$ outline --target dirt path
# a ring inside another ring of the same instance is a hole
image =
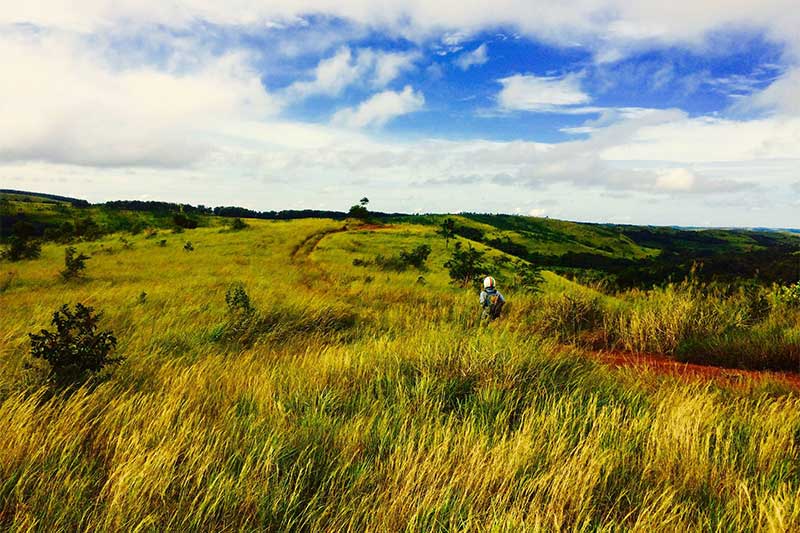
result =
[[[308,258],[314,251],[322,240],[327,236],[332,234],[350,231],[354,231],[369,230],[369,231],[382,230],[394,228],[393,225],[364,224],[359,226],[349,227],[347,225],[337,228],[324,230],[311,234],[298,244],[292,251],[290,255],[292,261]]]
[[[624,352],[606,351],[594,352],[594,355],[607,365],[618,368],[632,367],[650,370],[661,374],[677,376],[683,378],[702,381],[715,380],[735,385],[743,383],[746,379],[759,380],[771,379],[782,382],[800,390],[800,374],[789,372],[759,371],[735,369],[689,363],[684,363],[673,360],[664,355],[652,354],[633,354]]]
[[[293,262],[299,259],[306,259],[316,248],[321,240],[326,236],[334,233],[338,233],[348,231],[348,226],[342,226],[344,227],[325,230],[319,232],[313,233],[307,237],[297,245],[295,246],[290,255],[291,259]]]

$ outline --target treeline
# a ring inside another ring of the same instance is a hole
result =
[[[662,250],[658,256],[634,259],[589,252],[567,252],[563,254],[546,254],[534,252],[507,237],[489,238],[481,229],[456,224],[452,230],[455,235],[481,243],[539,266],[582,281],[603,281],[609,288],[621,290],[636,287],[652,287],[683,280],[691,275],[698,281],[736,283],[753,281],[769,284],[773,283],[790,284],[800,281],[800,244],[794,239],[786,239],[780,234],[771,235],[747,232],[747,236],[763,249],[737,249],[730,242],[711,232],[625,227],[621,232],[639,245]]]
[[[89,207],[91,204],[86,200],[63,196],[45,193],[35,193],[11,189],[0,189],[0,193],[28,197],[40,198],[60,202],[70,203],[73,207],[80,208]],[[27,198],[24,198],[19,201],[26,201]]]

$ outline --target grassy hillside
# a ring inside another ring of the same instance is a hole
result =
[[[682,229],[659,227],[590,224],[522,216],[465,214],[459,215],[398,215],[374,214],[375,221],[419,225],[437,229],[447,217],[454,221],[456,232],[461,237],[585,282],[602,282],[613,288],[649,287],[683,279],[691,273],[704,281],[740,282],[748,279],[762,284],[795,282],[800,280],[800,236],[789,232],[706,229]],[[257,216],[270,219],[293,219],[310,216],[344,220],[345,213],[304,211],[270,212],[261,213],[233,207],[209,207],[155,202],[112,202],[92,206],[84,201],[56,196],[0,192],[0,242],[8,242],[18,222],[24,221],[36,237],[51,241],[67,242],[119,231],[139,232],[147,228],[163,228],[224,225],[229,219],[224,216]]]
[[[458,223],[482,229],[490,236],[472,242],[485,252],[509,303],[504,317],[490,324],[479,322],[475,291],[452,286],[442,265],[451,252],[432,223],[362,226],[330,220],[251,221],[239,232],[212,225],[179,233],[114,234],[74,245],[89,256],[85,280],[61,281],[65,245],[45,242],[40,259],[2,264],[0,355],[0,529],[12,531],[314,531],[727,530],[782,531],[800,529],[800,395],[777,377],[691,383],[645,370],[612,370],[585,353],[586,348],[657,349],[678,357],[711,353],[696,341],[717,339],[716,353],[756,357],[765,343],[776,346],[770,364],[796,356],[800,312],[774,288],[721,293],[692,283],[645,291],[604,294],[547,272],[542,294],[527,295],[513,288],[513,257],[487,244],[498,233],[534,246],[528,222],[565,237],[540,244],[548,254],[582,245],[597,253],[649,257],[657,250],[616,229],[509,217],[490,225],[479,217],[462,217]],[[80,301],[104,312],[100,327],[114,331],[123,361],[99,380],[71,393],[55,392],[44,381],[48,367],[30,358],[27,334],[47,327],[55,308]],[[389,271],[373,261],[376,255],[390,256],[424,243],[432,248],[424,270]],[[225,290],[239,281],[256,311],[244,316],[228,312]]]

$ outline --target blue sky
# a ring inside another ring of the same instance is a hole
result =
[[[4,66],[0,92],[0,111],[11,126],[0,129],[0,181],[4,186],[67,194],[94,200],[142,198],[268,209],[309,208],[344,209],[365,194],[377,210],[411,212],[501,212],[603,222],[733,226],[800,227],[800,49],[800,10],[784,0],[723,5],[713,2],[677,0],[666,5],[652,0],[632,4],[613,0],[584,0],[557,6],[542,2],[372,2],[352,0],[333,7],[326,1],[240,0],[220,7],[193,0],[170,4],[147,0],[67,2],[29,2],[0,13],[0,57]]]

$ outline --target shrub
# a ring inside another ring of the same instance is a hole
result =
[[[167,241],[166,239],[162,239],[158,242],[158,246],[162,247],[166,247]]]
[[[85,262],[90,257],[82,253],[76,255],[77,251],[75,248],[70,246],[65,249],[65,269],[59,273],[65,281],[77,278],[83,275],[86,266]]]
[[[789,307],[800,308],[800,282],[798,282],[793,285],[786,286],[779,288],[778,297],[780,301]]]
[[[194,248],[191,242],[192,241],[187,241],[186,243],[185,241],[184,248],[183,246],[184,251],[189,252],[194,251]]]
[[[475,282],[486,269],[483,260],[485,253],[474,248],[470,244],[467,249],[463,247],[460,242],[456,242],[453,253],[451,257],[444,265],[448,270],[451,280],[458,285],[465,287]]]
[[[198,223],[196,220],[192,219],[181,213],[176,213],[173,217],[173,223],[177,228],[186,229],[194,229],[198,227]]]
[[[41,253],[41,244],[37,241],[15,235],[9,238],[9,244],[7,249],[0,254],[1,257],[13,262],[28,259],[34,259],[39,257]]]
[[[254,311],[248,295],[242,283],[237,282],[231,285],[226,292],[225,299],[229,313],[233,314],[244,313],[250,313]]]
[[[257,337],[260,333],[259,318],[242,283],[237,282],[230,285],[225,294],[225,299],[228,311],[228,316],[227,321],[221,332],[221,336],[228,340],[238,342],[247,345],[251,344]]]
[[[96,221],[89,217],[75,220],[74,231],[74,235],[89,240],[93,240],[98,238],[104,233]]]
[[[424,268],[424,265],[431,252],[431,247],[425,243],[414,248],[411,252],[401,251],[399,255],[400,258],[403,263],[414,267],[420,269]]]
[[[232,220],[229,224],[229,229],[233,231],[237,231],[245,229],[249,227],[247,223],[245,223],[242,219],[237,217]]]
[[[66,304],[54,313],[51,323],[56,329],[55,333],[44,329],[38,334],[30,333],[31,357],[45,360],[50,366],[50,380],[58,386],[66,386],[79,384],[100,371],[108,365],[120,362],[123,358],[111,358],[110,354],[116,346],[117,340],[111,331],[98,331],[98,323],[102,315],[93,313],[93,308],[77,303],[73,312]]]
[[[514,264],[515,272],[515,284],[524,291],[530,293],[535,293],[540,292],[544,280],[541,273],[541,268],[530,263],[519,261]]]

